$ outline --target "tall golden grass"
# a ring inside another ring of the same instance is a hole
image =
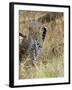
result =
[[[64,16],[62,16],[64,15],[60,16],[57,18],[55,18],[56,16],[54,18],[56,19],[51,20],[48,22],[45,21],[43,24],[40,20],[40,22],[42,26],[46,26],[48,28],[48,32],[46,34],[45,41],[44,41],[42,49],[40,58],[39,59],[37,64],[34,65],[36,66],[33,66],[32,61],[28,56],[26,59],[23,57],[22,56],[22,60],[19,64],[19,79],[24,79],[39,78],[44,78],[59,77],[63,77],[64,75]],[[42,15],[46,16],[45,15],[50,13],[53,14],[53,11],[52,13],[50,12],[40,12],[24,11],[19,11],[19,20],[20,32],[27,36],[28,38],[28,34],[29,32],[28,28],[30,24],[30,23],[33,19],[38,20],[38,16],[40,18],[44,18],[43,17]],[[59,11],[58,16],[60,13]]]

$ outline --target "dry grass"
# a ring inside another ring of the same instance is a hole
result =
[[[40,22],[42,25],[43,26],[44,26],[48,27],[48,31],[46,35],[45,40],[43,44],[43,46],[40,58],[39,59],[37,65],[36,63],[34,67],[32,61],[28,56],[26,59],[23,57],[22,58],[22,62],[19,63],[19,79],[24,79],[39,78],[44,78],[59,77],[63,77],[64,75],[64,19],[63,21],[64,17],[62,16],[58,17],[60,18],[56,18],[52,20],[49,22],[42,23]],[[20,32],[21,32],[27,36],[28,36],[28,28],[30,24],[31,20],[36,19],[37,21],[38,17],[40,17],[38,18],[43,17],[41,16],[47,14],[47,12],[34,12],[24,11],[20,11],[20,17],[19,21],[20,19],[19,25],[20,23]]]

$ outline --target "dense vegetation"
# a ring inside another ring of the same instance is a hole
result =
[[[32,20],[35,20],[39,22],[41,26],[44,26],[48,28],[48,33],[47,31],[46,36],[43,44],[41,56],[40,57],[37,64],[35,64],[35,67],[32,63],[32,61],[28,56],[26,59],[26,53],[24,53],[22,57],[22,61],[19,64],[19,79],[26,79],[30,78],[28,79],[35,78],[43,78],[58,77],[63,77],[64,75],[64,16],[62,12],[41,12],[25,11],[19,11],[19,24],[20,32],[24,34],[22,35],[26,35],[26,41],[28,38],[29,29],[28,29]],[[40,31],[39,30],[38,28],[38,30],[34,30],[35,33]]]

